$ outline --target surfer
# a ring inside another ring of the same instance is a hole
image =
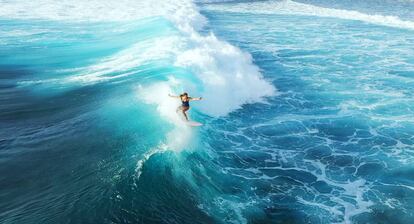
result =
[[[181,100],[182,104],[177,108],[176,112],[181,111],[183,114],[187,122],[188,121],[189,121],[188,117],[186,113],[190,108],[189,102],[192,101],[197,100],[201,100],[202,98],[203,97],[192,98],[194,97],[189,97],[187,93],[185,92],[177,96],[173,96],[175,95],[168,94],[169,96],[175,98],[179,98]]]

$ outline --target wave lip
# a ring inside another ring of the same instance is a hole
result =
[[[296,2],[289,0],[285,0],[283,1],[272,1],[256,2],[242,3],[227,5],[213,4],[204,6],[206,9],[211,10],[244,13],[251,13],[274,14],[299,15],[336,18],[350,20],[356,20],[379,25],[398,28],[414,30],[414,21],[403,20],[396,16],[373,15],[361,13],[357,11],[349,10],[327,8]]]

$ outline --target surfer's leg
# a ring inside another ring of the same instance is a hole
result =
[[[186,113],[183,111],[183,113],[185,117],[186,120],[189,121]]]
[[[182,107],[182,112],[187,121],[189,121],[188,117],[186,113],[187,110],[189,110],[189,107]]]

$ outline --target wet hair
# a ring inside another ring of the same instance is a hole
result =
[[[189,95],[185,92],[181,94],[180,97],[187,96]]]

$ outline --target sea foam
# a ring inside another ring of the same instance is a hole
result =
[[[414,21],[403,20],[396,16],[372,15],[352,10],[348,10],[328,8],[311,5],[288,0],[284,0],[282,1],[270,1],[248,2],[244,2],[236,4],[230,5],[232,6],[216,4],[206,5],[205,8],[209,10],[223,11],[243,13],[279,14],[296,15],[301,15],[323,17],[327,17],[351,20],[356,20],[379,25],[400,28],[414,30]]]

